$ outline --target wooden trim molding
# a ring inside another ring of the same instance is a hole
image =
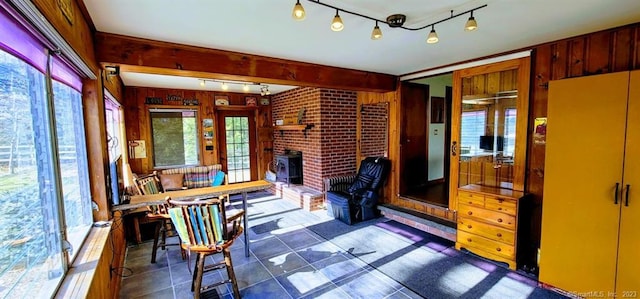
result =
[[[83,245],[79,250],[78,255],[67,273],[58,291],[54,298],[110,298],[107,293],[111,291],[109,287],[111,267],[108,260],[112,257],[107,253],[108,243],[111,229],[111,225],[99,228],[92,228],[88,236]],[[112,222],[107,223],[112,225]]]
[[[266,83],[354,90],[359,91],[367,91],[382,92],[395,90],[397,77],[392,75],[348,69],[267,57],[184,45],[112,34],[101,32],[97,32],[95,36],[95,45],[97,60],[102,63],[108,63],[114,65],[120,65],[122,71],[132,71],[157,74],[244,81],[257,81]]]

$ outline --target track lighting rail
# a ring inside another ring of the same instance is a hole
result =
[[[309,2],[323,6],[342,12],[357,16],[374,21],[386,24],[392,27],[397,28],[401,28],[406,30],[415,31],[421,30],[441,23],[466,14],[471,13],[476,10],[478,10],[488,6],[487,4],[482,5],[465,11],[454,15],[452,9],[450,17],[419,27],[414,28],[403,26],[405,25],[399,26],[392,25],[385,20],[383,20],[372,17],[356,12],[337,7],[326,3],[320,2],[320,0],[306,0]]]

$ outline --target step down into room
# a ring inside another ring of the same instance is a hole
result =
[[[384,205],[379,205],[378,208],[385,217],[437,236],[456,242],[456,224],[439,218],[409,210],[395,206],[386,204]]]

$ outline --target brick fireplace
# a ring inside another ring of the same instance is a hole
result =
[[[276,94],[272,97],[273,120],[296,116],[301,107],[306,109],[302,124],[314,124],[312,128],[305,133],[301,131],[283,131],[274,133],[274,153],[284,153],[286,149],[302,152],[302,169],[303,185],[318,192],[323,192],[323,178],[336,175],[350,174],[356,172],[356,123],[357,93],[353,91],[326,89],[303,87]]]

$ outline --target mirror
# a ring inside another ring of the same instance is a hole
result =
[[[362,104],[360,107],[360,158],[363,159],[366,157],[388,157],[388,109],[389,104],[386,102],[379,102],[381,103]]]
[[[462,78],[462,109],[460,118],[459,165],[459,187],[474,185],[513,189],[514,175],[514,162],[516,138],[516,124],[518,91],[517,70],[508,70]]]

